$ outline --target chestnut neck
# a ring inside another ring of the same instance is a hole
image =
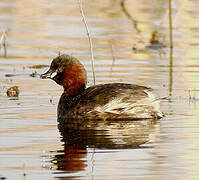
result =
[[[81,64],[77,62],[74,62],[70,64],[63,72],[61,84],[64,88],[64,93],[68,94],[70,96],[74,96],[78,94],[84,90],[86,86],[86,72],[84,68]]]

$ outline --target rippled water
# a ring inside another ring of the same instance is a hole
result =
[[[162,96],[172,95],[170,99],[162,102],[161,107],[166,116],[159,121],[107,122],[90,122],[83,126],[71,125],[66,125],[65,130],[57,127],[56,114],[56,107],[63,89],[51,81],[40,79],[38,75],[46,70],[51,61],[59,52],[71,54],[81,60],[88,72],[88,85],[93,85],[89,46],[84,24],[82,22],[77,1],[67,0],[39,0],[35,1],[29,0],[16,1],[12,0],[0,0],[0,31],[7,30],[7,57],[3,57],[5,48],[1,47],[0,71],[0,180],[4,177],[8,179],[138,179],[199,179],[199,113],[198,109],[199,87],[198,73],[199,67],[198,59],[199,37],[198,8],[199,4],[198,0],[173,1],[173,24],[174,46],[172,58],[170,53],[169,44],[168,1],[164,0],[141,1],[129,0],[108,0],[103,2],[94,0],[86,1],[85,11],[94,45],[96,79],[97,83],[114,82],[128,82],[153,87]],[[19,86],[20,92],[19,98],[14,100],[7,97],[6,93],[7,89],[15,85]],[[161,47],[152,47],[150,42],[154,31],[158,34]],[[43,65],[38,67],[33,65]],[[34,72],[34,77],[30,76]]]

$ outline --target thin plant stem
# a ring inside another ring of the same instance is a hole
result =
[[[169,0],[169,32],[170,48],[170,79],[169,92],[169,96],[173,95],[172,94],[173,78],[173,36],[172,32],[173,34],[172,30],[173,32],[172,21],[172,0]]]
[[[82,0],[78,0],[79,7],[82,18],[82,20],[86,28],[87,34],[89,40],[90,48],[92,63],[92,68],[93,76],[94,86],[96,83],[95,73],[94,66],[94,62],[93,47],[92,40],[90,36],[89,28],[88,27],[87,22],[83,9],[82,4]]]
[[[173,47],[173,38],[172,29],[173,31],[172,22],[172,0],[169,0],[169,29],[170,43],[170,49],[174,48]]]
[[[28,175],[27,174],[26,169],[26,164],[24,162],[23,167],[23,172],[24,170],[23,175],[24,176]]]
[[[7,39],[6,31],[3,31],[0,39],[0,52],[1,50],[2,45],[4,48],[4,55],[6,58],[7,54],[7,46],[6,37]]]
[[[137,24],[139,23],[131,16],[131,15],[128,11],[125,6],[125,1],[127,0],[121,0],[120,5],[122,9],[122,10],[126,16],[127,16],[130,21],[131,19],[132,24],[133,22],[134,27],[137,32],[138,33],[142,32],[139,30],[141,29],[139,29]]]
[[[115,56],[114,49],[112,43],[110,43],[111,50],[112,58],[112,62],[111,66],[110,75],[112,74],[113,68],[115,64],[116,57]]]

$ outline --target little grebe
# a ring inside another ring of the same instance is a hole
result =
[[[56,57],[52,62],[49,70],[45,73],[41,75],[42,79],[50,78],[63,87],[64,91],[59,101],[58,108],[58,121],[67,121],[67,119],[78,119],[82,118],[93,119],[132,119],[161,118],[163,115],[159,109],[159,99],[156,99],[153,93],[151,88],[146,87],[132,84],[120,83],[116,83],[102,84],[96,85],[86,88],[87,78],[86,72],[82,64],[75,58],[71,56],[63,54],[63,55]]]

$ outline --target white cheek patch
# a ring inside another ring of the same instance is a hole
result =
[[[50,77],[50,78],[54,78],[57,74],[57,72],[53,72]]]

